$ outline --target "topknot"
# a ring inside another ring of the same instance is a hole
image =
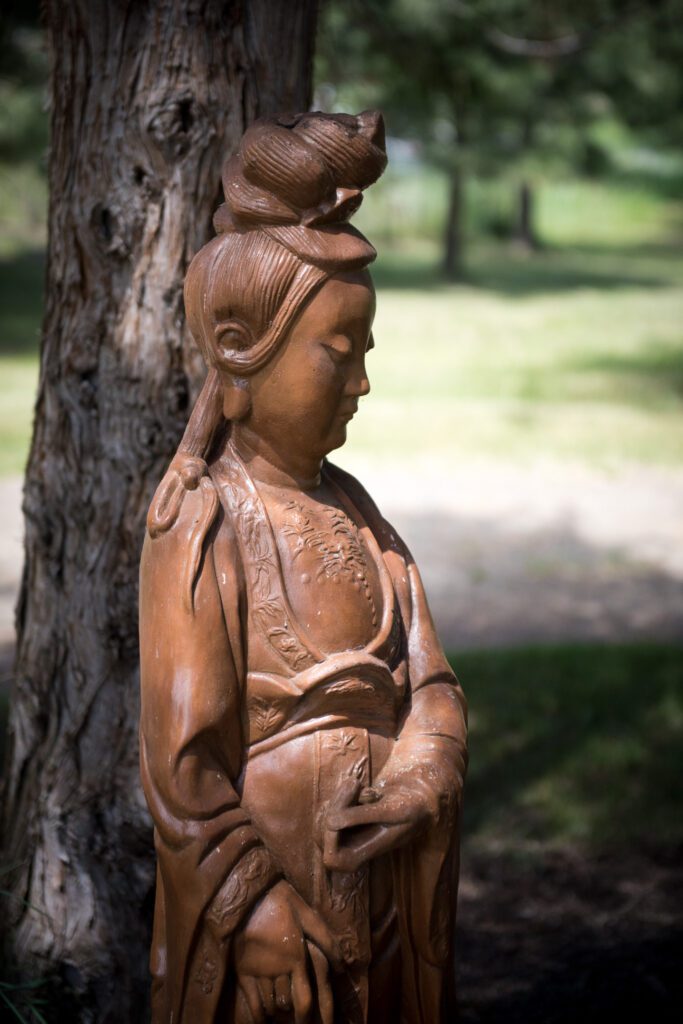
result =
[[[355,116],[314,112],[260,119],[244,134],[237,154],[226,163],[222,175],[225,201],[215,215],[214,224],[218,232],[261,230],[305,262],[328,272],[341,263],[350,268],[364,266],[375,258],[375,249],[348,221],[362,203],[362,192],[381,175],[387,163],[383,119],[379,112],[367,111]]]

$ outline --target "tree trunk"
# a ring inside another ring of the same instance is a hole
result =
[[[514,239],[517,245],[529,252],[536,250],[538,245],[534,227],[534,196],[531,184],[525,180],[520,184],[518,192],[518,215]]]
[[[49,1019],[131,1023],[145,1018],[154,864],[150,823],[138,781],[137,744],[138,696],[137,589],[138,563],[147,505],[178,441],[204,371],[183,324],[182,281],[189,260],[211,233],[211,217],[219,200],[220,168],[249,122],[265,113],[308,108],[317,0],[48,0],[46,5],[52,104],[48,270],[39,388],[24,498],[26,563],[17,614],[18,650],[4,797],[4,864],[13,867],[4,914],[10,932],[8,959],[22,977],[45,978]]]
[[[464,189],[463,172],[461,167],[456,167],[452,170],[450,180],[447,215],[444,238],[443,273],[449,280],[460,280],[463,275],[463,229],[464,207]]]

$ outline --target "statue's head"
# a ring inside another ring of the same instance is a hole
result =
[[[185,297],[189,327],[209,367],[215,369],[221,384],[223,413],[229,421],[247,420],[256,432],[285,432],[296,445],[298,427],[302,443],[319,444],[321,456],[344,441],[345,427],[361,396],[369,389],[363,365],[374,313],[374,294],[367,266],[377,256],[372,245],[347,222],[362,202],[362,190],[379,178],[386,164],[383,122],[378,112],[367,112],[357,116],[311,113],[260,120],[245,133],[237,154],[227,162],[223,174],[225,201],[213,220],[218,233],[195,257],[186,276]]]
[[[218,234],[194,257],[186,276],[185,301],[189,326],[210,370],[177,452],[153,499],[147,522],[152,537],[172,527],[186,491],[205,484],[208,452],[225,434],[226,419],[270,441],[283,441],[291,449],[320,458],[344,442],[347,423],[368,386],[364,363],[374,312],[374,292],[367,267],[377,254],[365,237],[347,222],[362,202],[362,191],[379,177],[386,164],[383,120],[376,111],[356,115],[309,113],[260,120],[245,133],[236,155],[227,162],[223,174],[225,201],[213,219]],[[208,529],[209,511],[199,533]]]

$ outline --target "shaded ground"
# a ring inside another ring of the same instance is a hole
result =
[[[494,854],[466,859],[460,893],[458,946],[461,1024],[569,1024],[628,1020],[679,1021],[683,997],[683,879],[679,854],[608,855],[593,860],[563,852],[544,855],[538,863],[518,864]]]

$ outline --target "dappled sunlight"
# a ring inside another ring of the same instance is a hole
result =
[[[678,650],[653,646],[607,646],[601,645],[478,653],[453,653],[451,658],[472,707],[471,766],[468,782],[465,836],[472,850],[534,848],[534,844],[573,844],[594,850],[627,844],[633,849],[683,842],[683,823],[678,812],[678,782],[683,772],[683,674]]]

